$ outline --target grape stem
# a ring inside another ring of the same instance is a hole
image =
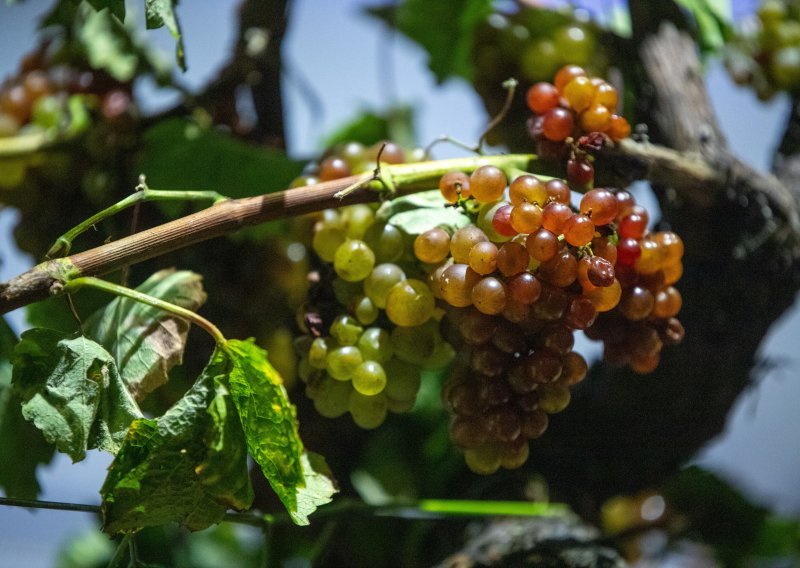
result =
[[[140,203],[158,201],[211,201],[212,205],[227,200],[228,198],[214,191],[201,191],[159,190],[151,189],[146,185],[145,175],[140,175],[140,182],[136,187],[134,193],[77,225],[59,237],[47,252],[46,257],[51,258],[68,254],[75,238],[98,223],[128,208]]]
[[[64,285],[63,289],[64,293],[74,293],[84,287],[89,287],[130,299],[173,314],[194,324],[206,331],[212,336],[217,344],[224,347],[226,343],[225,337],[215,325],[195,312],[171,303],[126,287],[93,277],[80,277],[71,280]]]
[[[515,168],[530,170],[536,167],[536,156],[529,154],[511,154],[382,166],[380,181],[372,179],[372,172],[254,197],[223,200],[201,211],[69,257],[48,260],[6,282],[0,283],[0,314],[48,297],[62,294],[67,283],[74,279],[86,276],[97,276],[213,238],[227,234],[247,226],[352,204],[372,202],[381,199],[381,188],[392,187],[400,196],[436,188],[440,177],[451,170],[470,172],[485,164],[494,165],[502,169]],[[360,186],[340,199],[336,194],[353,185]]]

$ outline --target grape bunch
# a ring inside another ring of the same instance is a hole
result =
[[[443,368],[452,360],[453,350],[442,338],[435,318],[436,306],[434,297],[408,247],[409,236],[396,227],[376,218],[374,206],[354,205],[335,210],[325,211],[313,230],[312,247],[322,264],[316,274],[308,305],[303,307],[301,326],[310,332],[298,341],[297,347],[301,357],[299,377],[306,383],[306,392],[322,416],[334,418],[349,412],[354,422],[364,429],[377,428],[385,419],[388,412],[404,413],[413,408],[420,385],[421,370]],[[341,146],[323,160],[315,170],[296,180],[295,186],[333,179],[373,168],[379,152],[381,162],[400,163],[416,158],[414,153],[408,156],[397,145],[382,143],[366,149],[360,144],[350,143]]]
[[[596,320],[604,323],[591,337],[604,341],[607,360],[627,364],[640,373],[655,369],[663,343],[677,343],[684,333],[675,317],[681,306],[680,295],[673,285],[681,275],[682,241],[672,232],[647,233],[648,214],[628,192],[594,188],[583,195],[576,212],[571,207],[570,186],[560,179],[545,180],[529,174],[520,175],[509,184],[502,170],[487,164],[468,176],[460,172],[447,173],[439,182],[443,199],[455,204],[473,199],[479,206],[476,223],[449,233],[436,227],[416,238],[414,249],[418,259],[430,267],[429,284],[435,296],[447,305],[447,338],[459,352],[455,369],[443,390],[443,402],[453,416],[451,438],[464,451],[468,466],[477,473],[491,473],[501,467],[515,469],[527,460],[530,440],[541,436],[548,426],[548,415],[562,411],[570,401],[570,388],[585,378],[587,362],[573,350],[575,330],[593,330]]]
[[[778,89],[796,93],[800,87],[800,3],[796,0],[763,0],[757,11],[755,17],[743,20],[740,31],[727,48],[726,53],[726,65],[734,81],[741,85],[750,85],[761,100],[770,100]]]
[[[615,113],[619,102],[617,89],[599,77],[589,77],[585,69],[572,63],[558,70],[553,83],[539,82],[530,87],[526,95],[527,106],[535,114],[528,122],[530,134],[537,143],[539,153],[542,158],[561,160],[567,157],[566,172],[568,181],[576,187],[581,188],[590,185],[594,179],[594,168],[590,156],[578,143],[595,144],[598,137],[602,140],[606,138],[616,142],[628,137],[631,131],[630,125],[624,117]]]

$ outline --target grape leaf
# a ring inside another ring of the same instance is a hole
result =
[[[14,351],[12,359],[14,365],[12,379],[15,390],[22,400],[22,415],[42,432],[46,440],[76,461],[83,459],[87,449],[97,448],[114,453],[118,450],[130,423],[141,416],[141,412],[123,384],[112,356],[98,344],[84,337],[71,338],[54,330],[36,328],[24,332]]]
[[[437,189],[398,198],[384,203],[378,211],[376,217],[380,220],[391,223],[412,236],[418,235],[433,227],[439,226],[452,231],[471,223],[470,218],[459,209],[448,206]]]
[[[161,310],[127,298],[117,298],[88,318],[83,326],[87,336],[101,344],[115,358],[121,378],[135,399],[140,401],[148,394],[167,382],[170,368],[181,363],[190,325],[187,321]],[[140,292],[170,302],[184,308],[196,311],[206,300],[201,276],[192,272],[167,269],[155,273],[136,289]]]
[[[154,29],[166,26],[176,41],[176,59],[182,70],[186,70],[186,64],[184,46],[181,29],[175,13],[175,6],[178,0],[145,0],[146,24],[148,29]]]
[[[97,11],[107,8],[112,15],[117,18],[120,22],[124,22],[126,11],[125,0],[87,0],[90,5]]]
[[[386,140],[390,140],[404,147],[413,147],[416,143],[416,138],[414,134],[414,116],[413,107],[402,105],[392,107],[380,113],[364,111],[340,127],[324,141],[324,147],[330,147],[336,144],[354,141],[369,145]]]
[[[492,0],[404,0],[395,8],[389,7],[373,8],[368,11],[387,22],[424,48],[429,53],[429,67],[440,83],[451,76],[459,76],[471,81],[474,74],[474,62],[471,56],[474,32],[478,24],[492,13]]]
[[[8,497],[35,499],[41,490],[35,474],[36,467],[41,463],[49,463],[54,452],[53,446],[47,444],[40,432],[22,417],[21,408],[21,400],[15,396],[11,387],[12,370],[11,357],[17,338],[4,319],[0,317],[0,464],[0,485]]]
[[[259,465],[265,476],[296,524],[308,525],[308,515],[321,505],[329,502],[335,490],[332,483],[316,459],[304,458],[303,446],[298,434],[295,409],[290,403],[281,378],[267,360],[266,353],[251,341],[229,340],[224,347],[230,359],[232,367],[228,376],[229,387],[241,421],[250,454]]]
[[[200,377],[182,399],[157,420],[143,419],[135,421],[123,445],[109,469],[108,475],[101,490],[104,530],[109,533],[138,530],[143,527],[175,521],[192,530],[200,530],[218,522],[228,508],[245,509],[252,505],[253,493],[247,467],[247,448],[236,410],[223,380],[231,364],[225,352],[216,351]]]
[[[715,53],[724,47],[726,40],[733,36],[733,28],[731,20],[732,11],[729,2],[716,0],[675,0],[675,2],[689,12],[696,22],[698,34],[698,43],[704,53]]]

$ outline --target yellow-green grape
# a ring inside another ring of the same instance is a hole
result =
[[[512,237],[502,235],[495,230],[492,222],[496,211],[508,203],[502,201],[487,203],[481,206],[476,222],[477,227],[481,229],[485,233],[489,240],[495,243],[509,241]]]
[[[421,384],[421,376],[419,370],[416,366],[396,358],[392,358],[383,365],[387,376],[387,383],[384,391],[391,400],[398,401],[409,401],[413,402],[415,400]]]
[[[501,453],[501,463],[502,467],[511,470],[519,468],[527,462],[530,450],[527,441],[518,446],[512,446],[504,447]]]
[[[352,346],[343,346],[332,350],[327,356],[326,367],[329,374],[335,379],[342,381],[349,381],[357,367],[363,362],[363,358],[359,348]]]
[[[571,396],[569,388],[565,386],[557,384],[541,385],[537,390],[539,394],[539,409],[548,414],[552,414],[560,412],[566,408],[570,402]]]
[[[387,377],[384,368],[378,363],[374,361],[365,361],[355,369],[352,379],[352,385],[354,389],[364,395],[373,396],[383,391],[387,383]]]
[[[311,366],[316,369],[325,369],[327,365],[327,356],[329,351],[333,348],[331,343],[335,343],[329,338],[321,337],[314,339],[308,351],[308,361]]]
[[[336,148],[335,155],[342,158],[352,169],[354,165],[363,160],[365,151],[364,145],[359,142],[351,141],[342,144]]]
[[[369,275],[373,268],[375,263],[375,256],[371,249],[361,240],[354,239],[345,241],[336,250],[333,261],[336,273],[343,279],[350,282],[355,282],[363,280]]]
[[[374,211],[368,205],[358,204],[343,208],[342,217],[344,224],[347,237],[353,239],[361,239],[364,235],[367,229],[373,224],[374,216]]]
[[[495,445],[489,444],[485,444],[473,449],[469,449],[465,451],[465,461],[470,470],[477,474],[484,475],[489,475],[494,473],[500,468],[502,457],[500,449]]]
[[[332,281],[332,288],[336,299],[338,303],[344,306],[352,305],[362,294],[362,285],[358,282],[349,282],[337,277]]]
[[[338,381],[326,376],[322,380],[315,391],[314,402],[314,406],[317,412],[322,416],[328,418],[336,418],[346,413],[349,408],[349,399],[350,395],[353,390],[349,383]]]
[[[423,325],[412,327],[396,327],[391,334],[392,344],[395,356],[403,361],[420,366],[435,353],[438,344],[442,341],[437,322],[434,320],[430,320]]]
[[[346,241],[346,235],[344,230],[337,226],[323,222],[314,233],[312,241],[312,248],[321,259],[326,262],[333,262],[337,249]]]
[[[468,225],[455,231],[450,240],[450,251],[455,263],[469,263],[469,252],[475,244],[488,240],[486,233],[474,225]]]
[[[372,301],[366,296],[363,295],[356,298],[353,308],[356,318],[362,325],[370,325],[379,317],[379,310]]]
[[[409,327],[421,325],[430,319],[435,309],[435,299],[430,289],[424,282],[414,279],[409,279],[393,285],[386,298],[386,314],[392,322],[399,326]]]
[[[311,364],[308,357],[302,357],[298,364],[298,375],[301,380],[305,383],[307,383],[316,370]]]
[[[339,315],[334,321],[330,328],[330,334],[337,340],[339,344],[348,346],[355,345],[359,338],[363,332],[363,328],[356,319],[348,315]]]
[[[364,281],[364,292],[378,308],[384,309],[386,306],[386,299],[390,289],[396,284],[405,280],[405,274],[399,266],[389,263],[385,263],[376,266]]]
[[[381,363],[388,361],[392,356],[393,350],[391,337],[387,331],[381,328],[376,327],[372,327],[365,330],[359,339],[357,345],[361,352],[364,359],[368,361],[375,361]]]
[[[387,408],[390,412],[398,414],[406,413],[412,410],[416,402],[416,398],[411,400],[403,401],[397,400],[387,397]]]
[[[377,395],[367,396],[353,390],[350,395],[348,408],[355,424],[364,429],[372,429],[376,428],[382,424],[386,418],[388,409],[387,398],[384,393],[378,393]]]
[[[381,222],[375,222],[365,232],[363,239],[373,251],[376,257],[376,262],[381,263],[392,262],[397,260],[402,256],[404,249],[404,235],[402,231],[393,225]]]

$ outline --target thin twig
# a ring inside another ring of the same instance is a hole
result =
[[[477,152],[482,155],[483,152],[483,145],[488,134],[501,122],[505,119],[511,107],[518,83],[517,79],[509,78],[501,84],[507,91],[506,99],[502,108],[486,127],[479,139],[477,147]]]

